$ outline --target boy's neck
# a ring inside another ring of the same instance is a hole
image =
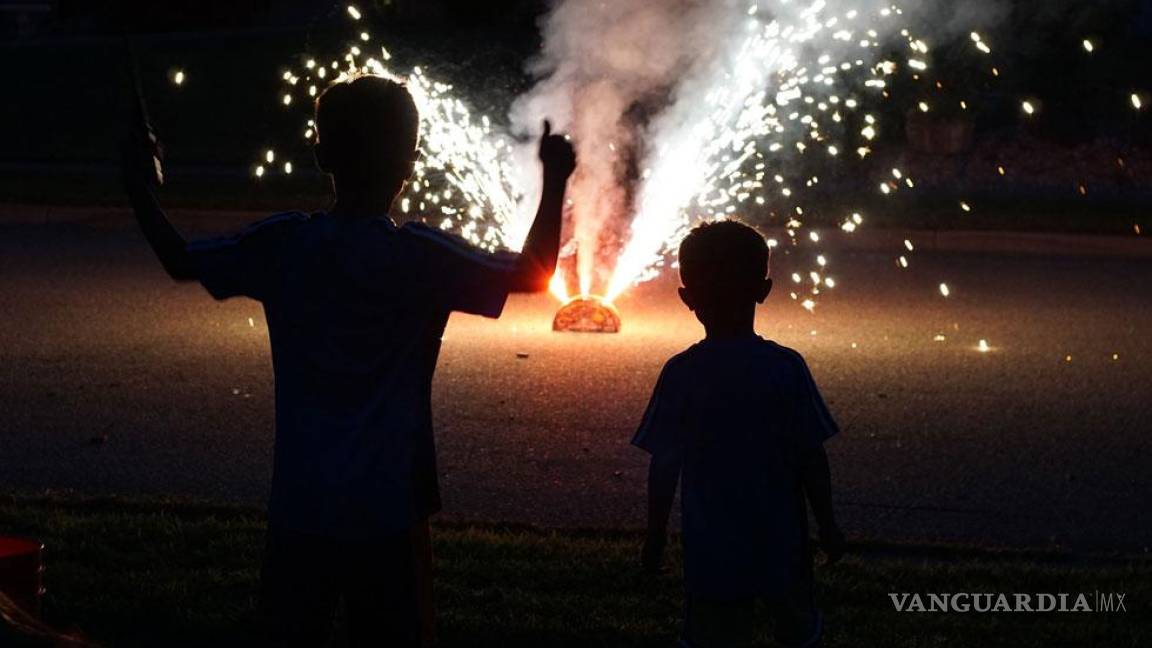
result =
[[[333,182],[336,196],[330,212],[335,215],[362,218],[375,218],[388,216],[397,193],[390,188],[384,189],[378,186],[366,189],[344,186],[338,179]]]
[[[757,335],[753,327],[727,328],[706,327],[706,334],[705,338],[708,340],[725,340],[744,339],[754,337]]]
[[[705,323],[706,339],[712,340],[741,339],[755,336],[755,309],[754,305],[746,311],[734,313],[730,316],[714,319]]]

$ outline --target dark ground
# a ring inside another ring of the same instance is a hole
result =
[[[883,539],[1146,552],[1152,532],[1146,497],[1152,486],[1148,465],[1147,422],[1152,415],[1152,305],[1146,297],[1152,266],[1148,259],[917,253],[909,271],[895,268],[892,253],[828,251],[839,285],[811,315],[786,299],[790,257],[778,256],[775,271],[781,287],[761,313],[760,331],[805,353],[844,432],[830,443],[837,509],[850,535]],[[259,503],[267,493],[272,435],[272,388],[266,333],[258,303],[240,300],[216,304],[195,285],[172,286],[131,228],[59,224],[3,226],[0,238],[0,411],[4,411],[0,471],[3,487],[181,495]],[[619,300],[626,330],[617,336],[558,335],[547,329],[556,303],[550,296],[513,298],[499,322],[456,316],[449,325],[433,392],[447,519],[495,520],[570,527],[636,526],[642,523],[645,459],[627,444],[663,361],[699,337],[699,327],[675,300],[671,282],[650,283]],[[940,280],[953,287],[949,300],[936,291]],[[979,339],[988,339],[992,353],[974,351]]]

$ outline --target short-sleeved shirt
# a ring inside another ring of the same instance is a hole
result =
[[[807,520],[801,468],[808,455],[839,430],[799,353],[751,334],[745,338],[704,340],[672,358],[664,367],[633,443],[654,455],[682,457],[681,492],[685,587],[692,594],[715,597],[770,597],[785,594],[806,574],[809,562]]]
[[[444,232],[411,222],[399,228],[388,218],[349,218],[324,214],[287,213],[259,222],[234,237],[196,242],[188,246],[205,289],[218,300],[243,295],[262,301],[268,325],[275,377],[276,429],[269,521],[273,526],[337,538],[370,538],[407,529],[440,508],[430,403],[431,383],[445,325],[453,310],[498,318],[508,295],[516,255],[485,253]]]

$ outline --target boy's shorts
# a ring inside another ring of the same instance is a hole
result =
[[[685,604],[685,618],[681,648],[732,648],[752,645],[755,633],[755,604],[758,599],[750,598],[724,600],[687,594]],[[811,579],[804,579],[791,592],[777,599],[761,599],[775,624],[774,635],[778,644],[791,648],[806,648],[820,645],[822,633],[822,615],[815,605]]]

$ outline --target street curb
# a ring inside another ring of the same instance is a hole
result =
[[[797,241],[797,246],[846,251],[904,253],[907,240],[916,251],[985,254],[1021,254],[1050,256],[1152,258],[1152,239],[1134,234],[1129,236],[1035,232],[902,229],[861,229],[851,234],[835,228],[807,230]],[[109,206],[87,207],[17,204],[0,204],[0,226],[25,225],[74,224],[103,228],[135,227],[130,210],[125,207]],[[173,209],[167,212],[175,224],[193,234],[224,233],[233,232],[270,214],[264,211]],[[784,229],[766,229],[764,233],[784,246],[790,239]],[[807,236],[813,230],[819,235],[819,243],[813,242]]]

